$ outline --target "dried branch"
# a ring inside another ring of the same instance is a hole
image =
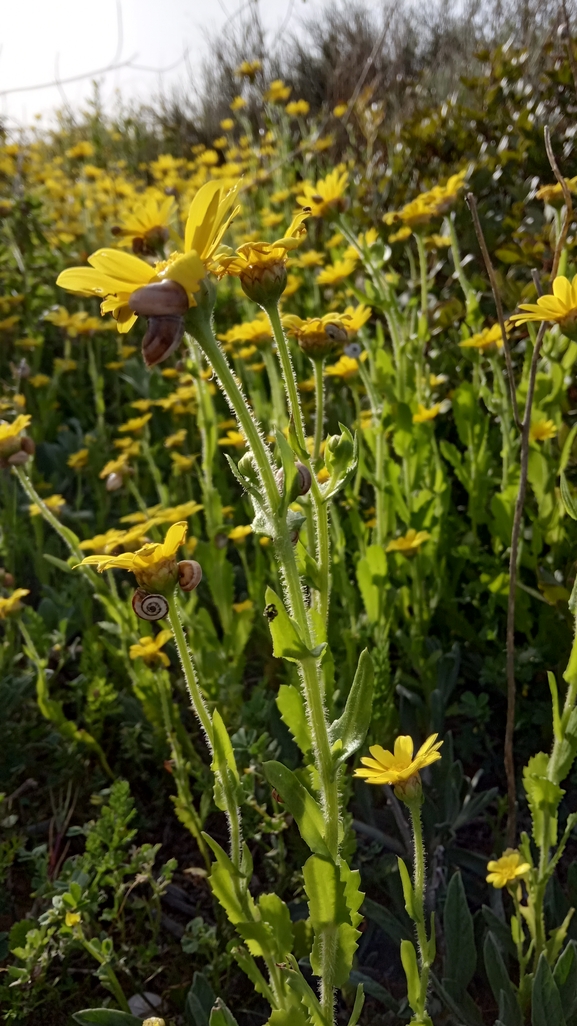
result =
[[[567,236],[570,222],[573,214],[573,204],[570,190],[565,179],[560,172],[552,147],[549,127],[545,125],[544,132],[545,146],[551,168],[563,192],[565,204],[565,215],[561,231],[557,240],[551,276],[552,282],[557,275],[558,268],[561,255]]]
[[[502,339],[507,371],[509,391],[514,420],[518,430],[522,433],[522,425],[519,415],[513,367],[502,304],[498,288],[496,276],[484,235],[479,216],[475,197],[473,193],[468,192],[466,198],[471,214],[479,244],[489,278],[495,303]]]

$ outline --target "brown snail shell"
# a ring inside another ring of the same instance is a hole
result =
[[[348,339],[348,335],[346,329],[340,325],[332,323],[325,324],[325,333],[331,341],[335,343],[346,342]]]
[[[14,466],[22,465],[26,463],[29,458],[29,454],[23,450],[19,450],[19,451],[13,454],[9,457],[7,461],[9,465]]]
[[[139,618],[149,621],[157,621],[166,617],[169,611],[169,605],[167,599],[161,594],[150,593],[139,587],[133,595],[132,604],[134,611]]]
[[[35,448],[36,448],[34,440],[28,436],[23,436],[20,440],[21,450],[32,456],[35,452]]]
[[[178,575],[178,582],[180,587],[183,591],[188,592],[195,590],[202,580],[202,569],[199,563],[194,560],[184,560],[177,563]]]
[[[138,315],[147,317],[180,316],[186,313],[189,307],[188,297],[184,288],[177,282],[169,279],[161,282],[154,282],[137,289],[130,295],[128,303],[131,310]]]
[[[310,489],[312,481],[310,472],[304,464],[296,462],[297,476],[293,488],[293,493],[295,497],[298,495],[305,495]],[[279,490],[282,491],[284,482],[284,468],[280,468],[276,471],[275,476]]]
[[[142,355],[147,368],[151,368],[168,358],[179,346],[184,334],[184,321],[182,316],[162,315],[149,317],[147,331],[142,341]]]

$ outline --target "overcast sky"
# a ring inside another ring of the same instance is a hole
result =
[[[29,124],[36,113],[42,113],[45,118],[66,100],[73,108],[92,93],[90,78],[77,82],[65,82],[70,78],[130,60],[141,68],[166,69],[160,73],[124,67],[102,76],[104,96],[110,100],[119,88],[125,97],[147,97],[161,86],[166,88],[187,75],[183,54],[186,50],[192,67],[206,54],[206,36],[236,19],[253,4],[258,7],[272,39],[284,24],[289,31],[320,9],[329,7],[335,0],[0,0],[0,112],[12,127]],[[61,91],[55,87],[34,90],[26,88],[53,81],[57,76],[62,82]],[[119,42],[117,10],[121,7],[122,37]]]

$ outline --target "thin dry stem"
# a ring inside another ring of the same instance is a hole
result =
[[[502,304],[498,288],[497,280],[479,217],[474,193],[469,192],[465,198],[469,207],[481,251],[489,278],[494,298],[502,339],[507,370],[508,384],[514,420],[518,430],[522,432],[522,425],[519,415],[513,367]]]
[[[573,207],[571,194],[566,181],[559,169],[552,147],[549,127],[545,125],[544,132],[544,137],[546,150],[551,168],[563,192],[565,204],[565,215],[561,231],[556,246],[551,274],[551,279],[553,282],[557,274],[562,251],[564,247],[573,213]]]

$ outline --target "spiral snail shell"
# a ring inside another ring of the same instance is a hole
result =
[[[184,560],[177,563],[178,575],[178,582],[181,589],[186,592],[194,591],[202,579],[202,569],[199,563],[193,560]]]
[[[304,464],[298,462],[295,464],[297,471],[297,475],[294,482],[292,491],[295,498],[299,495],[305,495],[310,489],[312,481],[310,472]],[[276,472],[275,477],[280,491],[282,491],[284,482],[284,472],[283,468],[279,468]]]
[[[185,289],[175,281],[168,280],[161,282],[153,282],[134,291],[129,298],[129,308],[138,315],[148,317],[181,316],[187,312],[189,305],[188,299]]]
[[[167,600],[164,595],[146,592],[144,589],[138,588],[133,595],[132,604],[133,608],[137,616],[143,620],[152,621],[157,621],[166,617],[169,611],[169,605]]]

